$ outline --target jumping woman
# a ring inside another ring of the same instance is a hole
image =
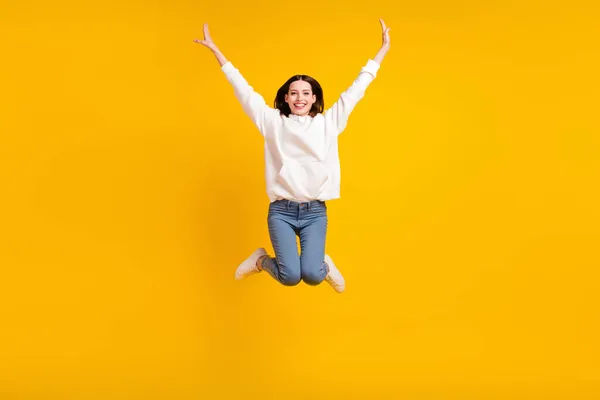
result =
[[[345,290],[345,280],[329,255],[324,254],[328,220],[326,201],[340,198],[340,165],[338,149],[338,137],[346,127],[350,114],[376,76],[382,61],[390,47],[389,29],[381,19],[382,46],[373,59],[369,59],[353,83],[330,108],[324,111],[323,89],[315,79],[306,75],[295,75],[285,82],[277,92],[273,108],[269,107],[262,96],[255,92],[238,70],[224,56],[210,36],[208,25],[204,24],[204,40],[193,40],[205,46],[213,52],[244,111],[252,120],[264,138],[265,171],[267,195],[270,201],[267,220],[270,238],[276,257],[269,256],[264,248],[259,248],[240,264],[235,274],[237,280],[264,270],[280,283],[287,286],[297,285],[301,280],[310,285],[318,285],[325,279],[339,294]],[[297,235],[300,239],[300,255],[297,249]]]

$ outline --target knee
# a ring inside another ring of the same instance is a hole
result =
[[[313,286],[318,285],[324,280],[325,276],[322,272],[323,271],[313,270],[309,270],[307,271],[303,271],[302,275],[302,279],[306,284],[311,285]]]
[[[286,273],[288,274],[280,275],[280,281],[283,285],[288,286],[294,286],[299,284],[301,280],[301,276],[300,273]]]

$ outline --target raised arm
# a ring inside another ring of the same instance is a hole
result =
[[[252,120],[264,137],[267,118],[279,117],[279,112],[267,106],[266,102],[260,94],[256,93],[241,74],[238,69],[234,67],[232,63],[228,61],[216,45],[212,39],[209,32],[208,25],[204,23],[204,40],[195,39],[194,42],[204,45],[212,51],[220,65],[222,70],[233,87],[236,96],[242,106],[244,111]]]
[[[345,92],[341,94],[338,100],[324,113],[327,123],[333,126],[338,135],[345,129],[349,116],[356,105],[364,96],[366,89],[376,76],[382,62],[390,47],[390,41],[389,32],[391,28],[387,28],[383,20],[380,20],[382,31],[382,45],[380,49],[373,59],[368,61],[366,65],[361,70],[358,76],[350,87]]]

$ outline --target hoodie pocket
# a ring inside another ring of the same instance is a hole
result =
[[[277,183],[287,197],[313,199],[318,198],[325,189],[329,179],[329,175],[324,163],[319,161],[302,163],[298,163],[294,161],[287,161],[283,166],[280,171],[277,178]]]

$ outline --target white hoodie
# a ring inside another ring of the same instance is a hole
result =
[[[282,199],[303,202],[318,200],[324,201],[339,198],[341,175],[337,140],[339,135],[345,128],[350,114],[359,100],[363,97],[366,89],[376,76],[380,65],[373,60],[369,60],[353,83],[330,108],[314,117],[290,114],[287,118],[277,110],[267,106],[262,96],[254,91],[237,69],[229,62],[221,67],[232,87],[246,114],[250,117],[265,138],[265,171],[267,194],[271,202]]]

